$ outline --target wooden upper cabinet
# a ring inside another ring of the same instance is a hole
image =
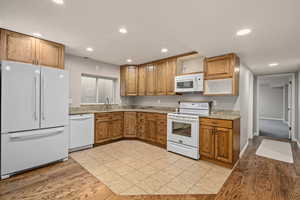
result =
[[[64,47],[63,45],[52,42],[37,39],[36,42],[36,50],[37,64],[47,66],[53,67],[61,69],[65,68],[64,67]]]
[[[36,44],[35,46],[36,41],[35,38],[22,34],[1,29],[1,34],[1,59],[27,63],[35,64],[35,52]]]
[[[126,81],[127,73],[127,69],[126,67],[122,67],[121,65],[120,70],[120,95],[122,96],[126,96]]]
[[[226,54],[228,55],[214,57],[210,58],[206,58],[204,61],[204,67],[205,75],[205,79],[227,78],[229,78],[233,76],[234,69],[234,65],[233,60],[235,55],[233,54]]]
[[[232,129],[222,128],[217,127],[216,129],[215,127],[215,159],[223,162],[232,163],[233,159],[233,150],[232,152],[233,144]]]
[[[201,125],[200,136],[200,154],[203,155],[204,155],[209,158],[214,158],[214,146],[215,148],[214,141],[214,127],[209,126]]]
[[[163,62],[156,64],[156,95],[166,95],[167,93],[167,62]]]
[[[136,136],[137,114],[136,112],[124,112],[124,136],[127,137],[136,137]]]
[[[209,58],[204,59],[204,73],[205,71],[204,77],[205,81],[204,82],[204,95],[209,96],[238,96],[239,92],[239,71],[240,63],[239,58],[236,54],[233,53],[220,56]]]
[[[62,69],[64,69],[64,45],[40,39],[23,34],[10,31],[2,29],[0,29],[1,33],[0,54],[1,59],[6,60],[21,62],[47,66]]]
[[[138,67],[138,96],[145,96],[146,94],[146,71],[147,67],[146,65],[142,65]]]
[[[127,69],[126,87],[126,96],[137,96],[138,84],[138,67],[136,66],[128,66]]]
[[[176,59],[170,59],[172,60],[168,60],[167,65],[166,79],[167,81],[166,85],[167,91],[167,95],[174,95],[176,94],[175,89],[175,79],[177,67],[177,63]]]
[[[136,66],[121,66],[120,69],[120,90],[121,96],[137,96],[138,90],[138,67]]]
[[[155,95],[156,93],[156,66],[154,65],[149,65],[147,66],[146,75],[146,95],[151,96]]]

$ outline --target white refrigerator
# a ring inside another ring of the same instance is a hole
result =
[[[47,67],[8,61],[1,61],[1,179],[7,178],[16,173],[60,160],[66,160],[68,157],[68,93],[68,73],[63,70]]]

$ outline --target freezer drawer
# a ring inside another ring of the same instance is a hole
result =
[[[91,147],[94,143],[94,114],[84,114],[82,115],[71,115],[69,118],[70,129],[69,134],[70,134],[69,139],[69,150],[72,151],[85,148]]]
[[[68,136],[67,131],[64,126],[59,128],[56,128],[39,130],[13,133],[7,134],[1,134],[1,177],[14,174],[14,173],[49,163],[63,159],[68,158]]]

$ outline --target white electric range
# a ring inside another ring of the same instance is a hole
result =
[[[167,150],[173,152],[195,159],[200,159],[199,150],[199,131],[200,127],[199,122],[199,116],[207,116],[210,114],[211,102],[196,102],[180,101],[179,104],[178,112],[174,113],[168,113],[167,137]]]

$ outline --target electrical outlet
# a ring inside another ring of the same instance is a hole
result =
[[[159,98],[157,102],[158,102],[159,105],[161,102]]]

